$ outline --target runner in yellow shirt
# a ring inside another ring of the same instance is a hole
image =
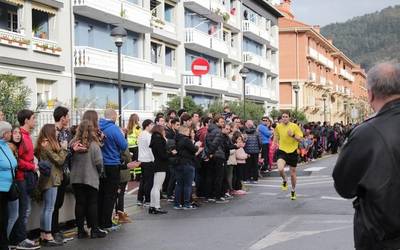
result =
[[[277,163],[279,172],[283,180],[282,186],[281,187],[284,192],[288,189],[287,180],[284,169],[285,165],[290,165],[291,182],[292,186],[291,195],[291,200],[296,200],[296,195],[295,190],[297,178],[296,171],[298,160],[298,155],[297,150],[300,142],[303,136],[303,134],[300,128],[297,124],[290,122],[290,116],[289,112],[282,112],[282,122],[276,126],[275,131],[274,139],[275,143],[279,144],[278,157]]]

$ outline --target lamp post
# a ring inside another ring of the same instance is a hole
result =
[[[247,90],[245,88],[247,75],[249,72],[249,71],[246,67],[242,68],[239,72],[243,80],[243,119],[246,120],[246,112],[245,107],[246,95],[245,91]]]
[[[324,119],[324,122],[326,122],[326,104],[327,94],[325,93],[322,94],[323,104]]]
[[[346,100],[344,100],[344,105],[345,119],[345,123],[348,124],[349,122],[348,121],[348,117],[347,119],[348,115],[347,109],[348,105],[348,101]]]
[[[300,87],[297,82],[294,86],[293,84],[293,89],[295,93],[295,109],[297,112],[298,108],[298,93],[300,89]]]
[[[121,48],[123,44],[124,40],[124,39],[127,35],[127,31],[122,27],[120,26],[116,26],[118,27],[113,28],[111,32],[111,36],[113,37],[115,44],[118,50],[118,100],[119,120],[119,125],[121,128],[122,124],[122,100],[121,93],[122,89],[121,76]]]

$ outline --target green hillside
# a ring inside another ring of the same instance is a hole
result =
[[[363,68],[368,69],[378,62],[391,60],[400,62],[400,5],[389,7],[381,11],[354,18],[346,22],[327,25],[321,29],[321,33],[328,38],[333,38],[334,45],[345,53],[350,58],[355,62],[361,64]]]

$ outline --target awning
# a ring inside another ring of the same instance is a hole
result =
[[[23,5],[24,4],[24,0],[6,0],[4,1],[8,2],[18,5]]]
[[[32,2],[32,9],[36,9],[35,10],[44,12],[52,15],[56,15],[57,11],[57,9],[55,9],[49,6],[36,2]],[[16,0],[12,0],[14,1]],[[19,1],[21,0],[17,0]]]

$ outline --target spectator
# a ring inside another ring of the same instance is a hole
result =
[[[38,168],[34,161],[34,150],[32,140],[30,136],[30,131],[34,129],[35,125],[35,116],[33,111],[25,109],[18,112],[17,119],[20,125],[20,129],[22,137],[21,143],[18,149],[18,169],[16,175],[17,184],[20,192],[19,203],[19,215],[12,232],[10,238],[11,245],[17,245],[16,249],[36,249],[41,248],[33,241],[27,238],[27,230],[26,228],[31,210],[31,197],[32,191],[36,188],[37,176],[36,172]]]
[[[269,161],[269,149],[271,140],[272,132],[271,127],[270,129],[271,124],[271,120],[266,116],[264,116],[261,123],[258,127],[258,131],[261,137],[262,147],[261,155],[263,160],[263,165],[261,169],[263,171],[265,171],[270,170]]]
[[[7,230],[8,215],[7,214],[8,197],[8,193],[12,185],[14,176],[14,172],[17,166],[17,161],[14,156],[11,149],[8,147],[7,143],[11,137],[11,132],[12,128],[10,124],[4,121],[0,121],[0,185],[0,249],[8,249]]]
[[[164,214],[168,212],[162,209],[161,210],[160,201],[160,192],[162,188],[162,185],[165,179],[166,173],[168,166],[168,157],[164,127],[160,125],[153,126],[151,133],[151,141],[149,146],[151,149],[154,156],[154,171],[153,186],[151,190],[150,204],[149,213],[152,214]]]
[[[75,205],[75,217],[78,230],[78,239],[86,238],[89,236],[84,227],[84,222],[86,217],[88,227],[91,229],[90,234],[91,238],[102,238],[106,236],[106,232],[99,229],[98,216],[98,201],[99,181],[100,175],[104,172],[103,159],[100,147],[100,144],[94,124],[88,120],[83,120],[79,126],[76,135],[71,143],[80,143],[89,150],[73,154],[71,161],[71,182],[74,192],[76,202]]]
[[[115,125],[118,116],[115,110],[107,109],[103,119],[100,119],[99,123],[101,130],[104,134],[104,144],[101,149],[102,149],[104,169],[105,177],[100,179],[99,194],[99,211],[98,215],[100,228],[110,231],[118,230],[119,226],[113,224],[111,220],[113,209],[116,201],[120,180],[121,154],[123,152],[127,149],[128,145],[120,128]]]
[[[45,246],[59,246],[63,244],[63,241],[56,241],[51,233],[52,227],[52,220],[54,208],[57,196],[57,188],[61,185],[63,178],[63,166],[67,153],[67,147],[68,145],[66,141],[62,146],[58,143],[56,135],[56,128],[54,124],[45,124],[41,129],[38,137],[35,152],[35,154],[41,164],[45,162],[50,165],[49,173],[45,173],[41,170],[38,186],[43,195],[43,209],[41,215],[40,221],[41,237],[40,235],[41,243]]]
[[[252,120],[247,120],[245,126],[245,145],[244,149],[247,154],[249,154],[249,156],[246,161],[246,171],[247,173],[245,177],[246,181],[250,181],[252,183],[257,183],[259,174],[258,169],[258,161],[259,155],[261,148],[261,142],[260,137],[256,129]]]
[[[151,120],[147,119],[147,120],[143,121],[142,126],[143,130],[139,137],[138,141],[139,153],[138,159],[141,164],[140,165],[142,172],[142,176],[139,187],[137,199],[137,206],[150,206],[150,193],[153,185],[154,173],[154,156],[150,148],[151,136],[151,131],[154,125]]]

